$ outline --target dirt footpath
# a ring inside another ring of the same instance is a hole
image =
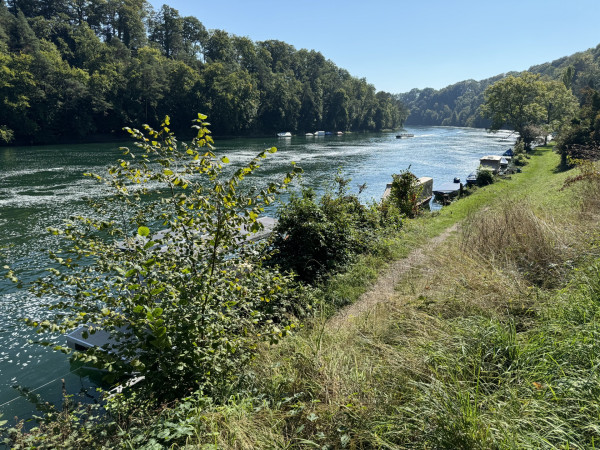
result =
[[[452,233],[458,229],[458,223],[447,229],[439,235],[433,238],[424,246],[413,251],[405,258],[393,262],[378,278],[374,285],[366,292],[354,303],[345,307],[329,320],[329,326],[334,327],[340,327],[351,318],[358,316],[364,312],[371,310],[375,305],[391,300],[395,294],[395,288],[398,284],[403,276],[412,268],[423,264],[426,260],[430,252],[446,240]]]

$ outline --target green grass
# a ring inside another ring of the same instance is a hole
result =
[[[330,304],[339,306],[355,302],[376,279],[378,274],[392,261],[405,257],[412,251],[453,225],[475,214],[483,208],[501,208],[509,202],[518,202],[529,197],[541,210],[550,205],[569,206],[572,199],[568,191],[562,191],[558,189],[567,177],[568,173],[556,173],[560,158],[552,150],[551,146],[537,148],[522,173],[513,175],[508,179],[500,179],[494,184],[478,189],[472,194],[452,203],[438,212],[426,213],[415,219],[406,221],[401,231],[391,234],[370,254],[360,256],[355,264],[344,273],[334,276],[324,288]],[[330,315],[335,311],[329,310]]]
[[[592,448],[600,438],[600,329],[597,323],[600,311],[600,263],[597,259],[598,215],[582,214],[585,191],[579,186],[561,190],[568,173],[557,172],[558,158],[549,148],[538,149],[522,173],[479,190],[430,217],[417,218],[372,255],[362,257],[350,271],[333,278],[325,290],[330,298],[338,296],[346,303],[356,300],[392,258],[400,258],[460,220],[468,225],[433,256],[430,265],[414,269],[398,284],[396,297],[341,326],[331,327],[325,315],[276,347],[265,348],[253,366],[249,393],[220,407],[206,410],[196,417],[197,435],[189,444],[210,443],[223,448]],[[536,230],[524,234],[509,252],[504,246],[484,245],[466,251],[463,243],[486,230],[477,225],[485,217],[496,217],[492,232],[502,232],[520,223]],[[550,285],[533,277],[531,267],[568,268],[557,272],[549,271]],[[547,250],[555,244],[561,244],[559,253]]]
[[[338,307],[356,301],[392,260],[404,257],[459,221],[462,227],[430,256],[426,265],[412,268],[397,284],[393,298],[343,322],[329,320],[335,309],[328,305],[301,329],[274,346],[264,346],[248,371],[244,388],[232,387],[231,397],[213,401],[198,393],[153,417],[136,418],[118,441],[124,446],[139,447],[143,442],[206,449],[403,448],[596,448],[600,438],[600,202],[588,200],[600,195],[599,180],[563,187],[565,180],[574,173],[557,171],[559,159],[550,146],[537,149],[521,173],[481,189],[439,211],[407,222],[401,231],[388,236],[346,271],[331,278],[321,291],[326,303]]]

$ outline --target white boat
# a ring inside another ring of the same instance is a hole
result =
[[[280,137],[287,138],[292,136],[291,132],[280,132],[276,134],[278,135],[276,136]]]
[[[341,136],[343,135],[343,132],[341,131],[337,131],[336,135]]]
[[[325,136],[325,131],[317,131],[313,134],[316,136]]]
[[[313,137],[314,135],[315,134],[309,132],[304,135],[307,137]]]
[[[67,346],[72,349],[79,351],[84,351],[94,347],[100,348],[107,344],[114,344],[115,342],[107,331],[100,329],[95,330],[94,334],[90,334],[88,326],[82,326],[66,335]]]

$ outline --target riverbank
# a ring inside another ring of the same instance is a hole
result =
[[[393,298],[339,322],[322,315],[303,331],[274,347],[266,348],[254,365],[253,393],[234,397],[224,406],[204,408],[185,417],[195,432],[188,442],[196,446],[211,443],[220,448],[278,448],[311,446],[389,448],[416,447],[483,448],[515,446],[521,448],[548,445],[586,447],[598,439],[597,419],[600,378],[594,369],[600,361],[595,318],[600,312],[596,298],[600,297],[598,250],[598,202],[587,202],[585,197],[598,192],[598,185],[576,185],[561,189],[570,172],[557,172],[558,158],[549,148],[538,148],[523,173],[480,190],[429,218],[417,218],[397,236],[391,236],[384,257],[367,255],[347,273],[334,278],[324,290],[326,295],[359,298],[391,258],[401,258],[453,225],[461,223],[459,230],[398,280]]]
[[[233,392],[217,406],[210,399],[194,396],[154,417],[146,416],[143,410],[132,411],[127,432],[118,440],[136,446],[141,442],[183,443],[231,448],[281,448],[305,445],[375,447],[503,446],[512,439],[526,446],[541,439],[584,446],[596,435],[582,424],[591,420],[596,405],[585,390],[598,385],[595,374],[586,374],[592,385],[584,385],[575,402],[586,402],[586,411],[571,421],[573,398],[558,394],[566,382],[554,368],[559,364],[570,386],[578,386],[588,366],[594,368],[596,345],[593,341],[585,360],[564,360],[565,355],[576,354],[594,332],[595,305],[589,300],[596,287],[579,274],[594,270],[598,236],[598,203],[588,199],[600,198],[598,185],[574,185],[561,191],[565,179],[574,172],[557,172],[558,158],[549,147],[536,150],[524,172],[482,189],[440,211],[407,222],[401,231],[388,236],[346,272],[333,277],[320,291],[322,309],[301,331],[275,346],[264,347],[250,369],[244,389]],[[385,302],[371,298],[382,293],[374,282],[383,271],[394,269],[394,261],[410,261],[386,287]],[[583,314],[581,341],[571,339],[573,314]],[[335,316],[334,304],[363,305],[345,316]],[[536,431],[549,414],[557,430]],[[556,365],[539,367],[537,361],[560,361]],[[523,405],[536,403],[538,409],[522,411]],[[423,247],[438,235],[436,247]],[[68,419],[63,417],[62,425],[68,430]],[[525,413],[527,420],[517,421]]]
[[[23,147],[59,145],[81,145],[103,143],[119,143],[129,140],[129,134],[124,130],[117,130],[112,133],[102,134],[93,134],[82,136],[68,136],[54,137],[50,139],[37,141],[22,139],[17,139],[7,142],[0,140],[0,148],[5,147]],[[255,132],[244,134],[218,134],[210,135],[216,140],[253,139],[270,139],[278,137],[276,133],[268,132]],[[191,130],[187,128],[185,129],[177,130],[177,136],[184,141],[190,141],[197,135]],[[356,134],[357,135],[373,133],[373,130],[357,130],[355,131],[345,131],[344,135]],[[305,137],[305,132],[299,131],[293,134],[294,137]],[[378,133],[392,132],[395,130],[389,129],[379,130]]]
[[[293,162],[304,169],[302,185],[314,188],[319,197],[329,189],[339,170],[344,178],[352,178],[349,192],[356,192],[357,185],[368,185],[359,197],[363,204],[379,200],[392,175],[408,167],[420,176],[430,176],[439,181],[450,181],[456,176],[463,178],[475,169],[481,156],[505,151],[511,143],[481,130],[440,127],[434,128],[422,127],[409,130],[418,137],[410,140],[398,140],[393,133],[356,134],[308,139],[304,137],[256,139],[216,140],[217,154],[229,156],[232,171],[266,148],[277,146],[279,152],[265,160],[256,175],[247,181],[258,189],[278,180],[288,172]],[[56,249],[58,244],[47,231],[47,227],[60,227],[66,218],[87,212],[85,198],[102,198],[104,193],[97,184],[81,174],[85,172],[103,173],[121,154],[117,147],[133,143],[124,141],[118,143],[69,146],[0,147],[0,195],[1,259],[19,272],[20,276],[30,279],[42,275],[49,263],[45,249]],[[0,277],[0,337],[3,341],[3,352],[0,356],[0,407],[0,413],[7,417],[30,418],[34,408],[12,388],[16,384],[36,390],[44,401],[60,404],[62,388],[60,380],[64,379],[69,393],[80,392],[82,383],[87,386],[94,383],[86,374],[72,369],[65,355],[31,343],[38,336],[19,319],[23,317],[46,317],[40,307],[40,301],[26,292],[17,290],[9,280]],[[264,212],[271,216],[277,214],[277,204]]]

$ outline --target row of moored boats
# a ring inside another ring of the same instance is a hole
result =
[[[340,131],[335,132],[325,131],[315,131],[314,133],[310,133],[310,132],[305,133],[305,136],[309,137],[316,136],[334,136],[332,135],[342,136],[344,132]],[[276,136],[284,138],[292,137],[292,133],[290,132],[281,132],[276,134],[278,135]]]

